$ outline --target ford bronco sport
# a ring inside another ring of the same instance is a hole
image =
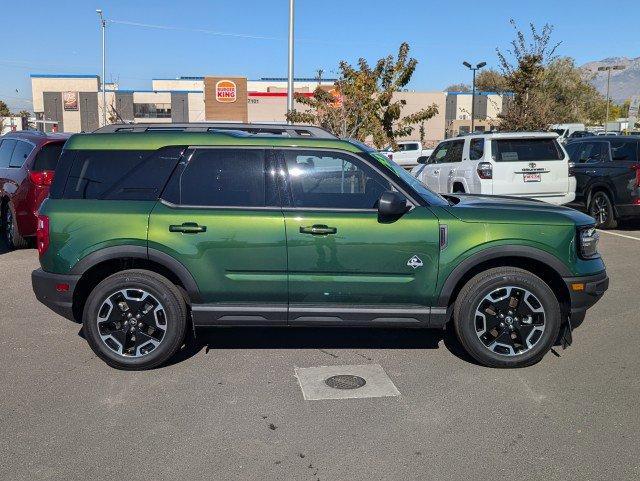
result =
[[[182,346],[187,330],[213,326],[392,326],[442,328],[451,321],[464,348],[481,364],[497,367],[518,367],[536,363],[557,342],[570,336],[571,319],[581,315],[602,296],[609,282],[597,247],[598,237],[593,218],[573,210],[532,200],[470,195],[437,195],[385,156],[353,142],[337,139],[319,128],[287,125],[266,133],[248,124],[233,127],[199,124],[163,126],[110,126],[95,133],[74,135],[66,142],[50,193],[39,212],[37,238],[41,267],[31,275],[36,297],[59,314],[82,323],[88,344],[107,364],[120,369],[148,369],[166,362]]]

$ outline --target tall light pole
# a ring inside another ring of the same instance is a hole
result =
[[[598,67],[597,71],[607,71],[607,77],[606,100],[606,117],[604,125],[605,133],[608,133],[608,129],[607,125],[609,120],[609,104],[610,82],[611,70],[624,70],[626,66],[620,65],[615,65],[613,66],[606,66]]]
[[[107,123],[106,106],[106,92],[105,88],[106,76],[106,46],[105,42],[106,26],[106,19],[104,18],[102,9],[97,9],[96,12],[99,15],[102,33],[102,77],[101,81],[102,101],[102,120],[103,120],[102,124],[104,127]]]
[[[472,91],[471,119],[471,133],[475,132],[475,89],[476,75],[476,71],[486,66],[486,62],[479,62],[474,68],[469,62],[464,62],[462,64],[473,72]]]
[[[289,0],[289,26],[288,49],[288,70],[287,93],[287,113],[292,113],[294,106],[294,96],[293,98],[294,90],[294,0]]]

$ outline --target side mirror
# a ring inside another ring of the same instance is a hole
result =
[[[381,217],[395,217],[403,215],[408,209],[406,198],[398,192],[386,191],[381,196],[378,203],[378,212]]]
[[[429,162],[429,157],[427,156],[420,156],[419,158],[418,156],[417,162],[420,164],[428,164]]]

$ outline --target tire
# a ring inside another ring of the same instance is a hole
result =
[[[89,295],[83,313],[83,326],[86,339],[95,354],[110,366],[121,370],[144,370],[154,368],[168,361],[177,351],[184,342],[187,323],[187,312],[184,299],[179,289],[164,277],[154,272],[143,270],[126,270],[109,276],[98,284]]]
[[[603,191],[596,191],[591,197],[588,208],[588,212],[596,221],[596,227],[603,229],[613,229],[617,227],[617,221],[612,203],[607,193]]]
[[[10,250],[25,248],[29,245],[28,240],[20,235],[18,228],[15,211],[12,202],[7,202],[2,212],[2,231],[3,239],[7,248]]]
[[[477,275],[467,282],[458,295],[454,308],[454,324],[457,336],[466,351],[481,364],[489,367],[506,368],[514,368],[528,366],[539,362],[551,348],[559,333],[562,318],[559,302],[552,290],[544,281],[529,271],[512,267],[501,267],[490,269]],[[516,298],[515,309],[510,308],[513,297]],[[498,299],[504,295],[503,301]]]

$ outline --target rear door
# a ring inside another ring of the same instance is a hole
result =
[[[201,298],[193,308],[193,318],[196,325],[286,324],[287,296],[287,257],[284,219],[274,178],[275,172],[269,165],[266,149],[205,147],[196,148],[183,158],[166,187],[161,200],[154,208],[149,220],[149,249],[155,249],[168,254],[183,264],[192,275],[199,289]]]
[[[538,138],[500,138],[491,140],[491,155],[494,162],[493,171],[493,195],[509,195],[542,198],[563,195],[569,191],[568,166],[568,158],[555,138]]]
[[[614,197],[613,202],[623,204],[628,204],[633,202],[638,197],[635,197],[636,189],[636,173],[634,167],[638,162],[639,158],[638,147],[638,141],[633,137],[623,137],[609,141],[611,159],[609,173],[609,178],[614,190]]]
[[[589,188],[595,183],[603,182],[608,185],[609,171],[611,167],[608,142],[602,141],[592,141],[588,142],[576,142],[568,145],[567,150],[570,155],[570,159],[573,163],[576,180],[576,202],[586,204]]]

